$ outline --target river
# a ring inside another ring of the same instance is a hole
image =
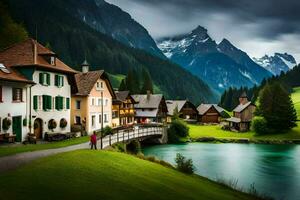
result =
[[[197,143],[187,143],[189,144],[169,145],[162,145],[147,147],[143,149],[144,155],[153,155],[161,159],[169,162],[175,164],[174,159],[177,153],[180,153],[188,158],[192,158],[194,165],[196,169],[195,173],[213,180],[222,179],[222,180],[231,181],[231,180],[238,181],[237,186],[245,189],[249,189],[252,183],[259,192],[278,199],[291,200],[300,200],[300,145],[271,145],[249,144],[219,144]]]

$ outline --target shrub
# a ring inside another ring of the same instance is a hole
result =
[[[66,119],[64,118],[63,117],[60,121],[60,128],[62,128],[63,129],[64,127],[65,129],[68,123]]]
[[[178,170],[184,173],[189,174],[193,174],[195,169],[195,167],[194,167],[192,159],[187,159],[182,155],[178,153],[176,156],[175,160],[176,164],[176,166],[177,170]]]
[[[178,119],[173,121],[172,122],[169,129],[168,130],[168,141],[171,143],[175,143],[179,142],[181,137],[187,137],[189,134],[189,129],[185,122],[184,122],[181,120]]]
[[[117,143],[111,146],[118,152],[122,152],[122,153],[126,152],[126,146],[122,143]]]
[[[11,119],[8,118],[4,118],[2,122],[2,127],[4,131],[7,131],[10,127],[12,123]]]
[[[252,122],[251,129],[254,131],[258,134],[260,134],[260,135],[269,133],[271,131],[268,128],[266,119],[262,117],[255,117]]]
[[[141,152],[141,146],[138,140],[132,140],[131,142],[126,145],[126,150],[128,153],[137,154]]]
[[[102,137],[103,136],[104,137],[108,135],[112,135],[113,133],[113,129],[111,127],[107,126],[103,129]]]
[[[53,119],[51,119],[50,121],[49,119],[48,125],[48,129],[53,131],[53,128],[54,130],[57,126],[57,122]]]

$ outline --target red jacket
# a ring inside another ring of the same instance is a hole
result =
[[[94,133],[92,136],[91,134],[90,141],[91,143],[96,144],[97,142],[97,137]]]

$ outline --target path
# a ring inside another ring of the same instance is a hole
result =
[[[37,151],[31,152],[27,152],[9,156],[0,157],[0,173],[18,168],[19,166],[30,162],[39,158],[50,156],[55,154],[73,151],[75,150],[86,149],[90,148],[89,142],[85,143],[61,148],[44,150]],[[162,135],[163,128],[159,127],[150,127],[148,128],[137,128],[130,130],[123,130],[118,132],[118,133],[111,136],[107,136],[102,139],[102,148],[106,148],[118,142],[123,142],[133,139],[146,137],[156,135]],[[101,140],[98,140],[97,147],[100,148],[101,144]]]

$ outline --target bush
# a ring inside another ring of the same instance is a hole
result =
[[[63,117],[60,121],[60,128],[62,128],[63,129],[64,127],[65,129],[68,123],[66,119],[64,118]]]
[[[117,144],[113,144],[112,147],[118,152],[122,152],[122,153],[126,152],[126,145],[125,145],[122,143],[115,143]]]
[[[128,153],[137,154],[141,152],[141,147],[140,142],[136,140],[132,140],[131,142],[126,145],[126,150]]]
[[[194,167],[192,159],[187,159],[182,155],[178,153],[176,156],[175,160],[176,164],[176,166],[177,170],[178,170],[184,173],[189,174],[193,174],[195,169],[195,167]]]
[[[4,118],[2,122],[2,127],[4,131],[7,131],[10,127],[12,123],[11,119],[8,118]]]
[[[251,129],[256,132],[256,133],[261,135],[266,134],[267,134],[271,131],[268,128],[266,119],[263,117],[255,117],[252,122]]]
[[[54,130],[57,126],[57,122],[53,119],[51,119],[50,121],[49,119],[48,125],[48,129],[53,131],[53,128]]]
[[[112,135],[113,133],[113,129],[111,127],[107,126],[103,129],[102,137],[103,136],[104,137],[108,135]]]
[[[180,138],[189,136],[189,129],[185,122],[184,122],[181,120],[178,119],[173,121],[172,122],[169,129],[168,130],[168,141],[171,143],[176,143],[180,142]]]

